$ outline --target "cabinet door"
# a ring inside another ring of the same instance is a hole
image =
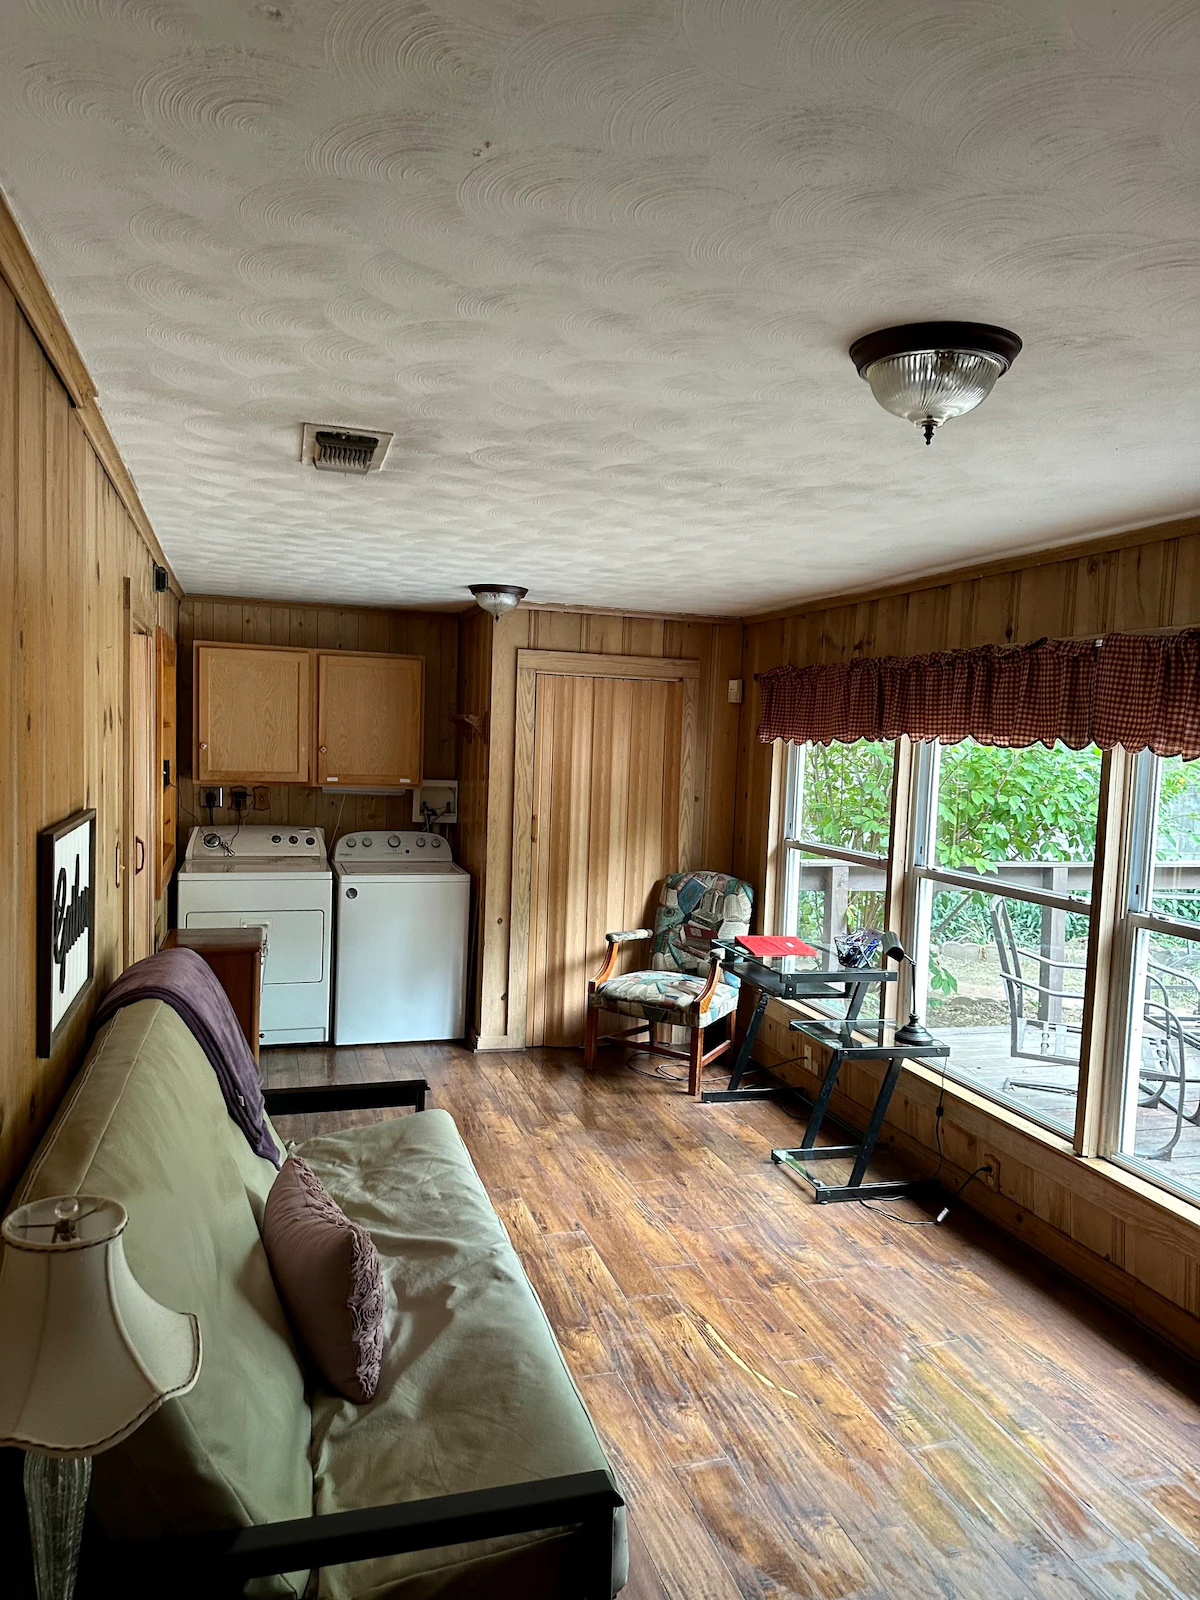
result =
[[[318,730],[317,781],[321,784],[402,789],[418,784],[422,779],[424,659],[417,657],[340,652],[318,652]]]
[[[195,782],[307,783],[311,781],[310,752],[312,709],[311,651],[197,642],[195,646],[196,725]]]

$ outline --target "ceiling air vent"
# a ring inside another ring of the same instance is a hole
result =
[[[319,471],[359,475],[380,470],[393,436],[388,433],[305,423],[303,427],[301,461],[310,463]]]

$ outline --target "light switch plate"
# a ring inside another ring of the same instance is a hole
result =
[[[730,679],[728,682],[728,699],[729,703],[738,704],[742,703],[743,697],[743,679]]]

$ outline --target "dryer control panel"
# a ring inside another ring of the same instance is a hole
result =
[[[346,863],[356,860],[386,860],[393,859],[424,860],[450,864],[453,858],[448,841],[439,834],[420,831],[370,830],[343,835],[335,844],[333,858],[335,862]]]
[[[239,826],[234,823],[211,826],[199,825],[191,831],[184,861],[192,862],[215,858],[261,861],[266,860],[296,860],[323,863],[327,857],[323,828],[289,824]]]

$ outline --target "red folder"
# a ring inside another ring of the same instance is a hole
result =
[[[738,936],[736,942],[753,955],[759,957],[784,956],[810,956],[818,953],[813,947],[795,936]]]

